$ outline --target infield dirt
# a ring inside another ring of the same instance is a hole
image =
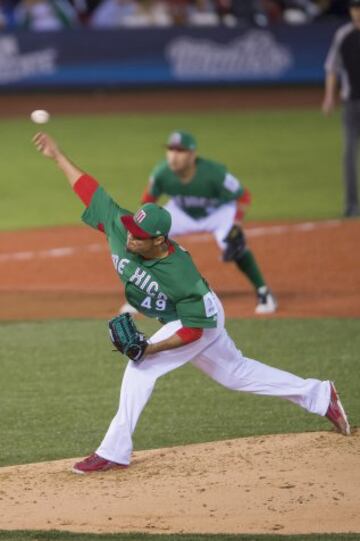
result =
[[[122,286],[114,271],[107,249],[104,235],[83,226],[75,226],[13,232],[0,232],[0,320],[63,318],[111,318],[124,300]],[[265,224],[250,223],[246,228],[248,243],[253,250],[268,281],[279,301],[279,309],[273,317],[360,317],[360,251],[357,246],[360,235],[360,220],[334,220],[329,222]],[[255,295],[249,283],[238,271],[232,263],[225,264],[221,262],[218,250],[213,238],[207,235],[194,235],[176,239],[191,252],[201,272],[221,298],[226,310],[227,317],[254,317]]]

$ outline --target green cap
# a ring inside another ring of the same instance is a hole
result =
[[[192,134],[182,131],[176,131],[171,133],[169,137],[166,145],[168,149],[173,149],[186,150],[191,151],[196,149],[197,145],[196,141]]]
[[[167,210],[153,203],[146,203],[139,208],[134,215],[125,215],[121,217],[121,220],[127,230],[131,232],[134,237],[144,239],[160,236],[162,235],[167,236],[170,230],[171,224],[171,215]]]

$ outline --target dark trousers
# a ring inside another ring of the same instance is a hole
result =
[[[344,213],[348,216],[352,216],[359,215],[360,210],[358,193],[358,175],[357,171],[358,163],[358,147],[360,139],[360,100],[348,101],[343,103],[343,112],[342,117],[343,121],[344,141],[343,167],[344,175],[345,205]]]

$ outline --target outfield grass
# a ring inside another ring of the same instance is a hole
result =
[[[178,535],[133,533],[131,534],[82,534],[56,531],[44,532],[37,532],[19,531],[9,532],[0,530],[0,541],[101,541],[281,541],[312,541],[355,541],[360,539],[360,535],[356,534],[323,534],[301,535],[245,535],[216,535],[184,534]]]
[[[117,407],[120,382],[125,363],[118,353],[112,353],[105,321],[53,321],[38,323],[0,324],[0,349],[1,369],[0,392],[0,466],[85,455],[98,446]],[[296,406],[279,399],[249,395],[226,390],[205,376],[192,366],[188,365],[171,373],[159,380],[152,399],[141,417],[135,436],[135,449],[144,449],[262,434],[326,430],[330,430],[330,425],[324,418],[309,414]],[[358,352],[360,348],[360,324],[359,320],[255,320],[229,321],[228,326],[230,333],[246,355],[307,377],[336,380],[352,423],[358,426],[360,419],[360,396],[358,392]],[[155,326],[151,321],[141,321],[144,331],[150,332]]]
[[[253,192],[253,204],[248,219],[320,219],[338,216],[342,208],[342,191],[340,167],[340,128],[338,115],[324,119],[319,111],[311,110],[277,111],[188,114],[124,115],[64,117],[54,118],[46,128],[60,143],[78,165],[97,176],[110,193],[129,209],[135,209],[152,167],[163,155],[163,145],[169,131],[180,128],[191,130],[197,135],[200,145],[199,154],[225,163]],[[77,223],[82,205],[70,194],[62,175],[53,164],[37,154],[30,141],[37,128],[27,119],[2,120],[0,147],[5,158],[2,162],[2,177],[0,181],[0,229],[15,229],[23,227]]]

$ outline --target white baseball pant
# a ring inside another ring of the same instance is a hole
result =
[[[226,245],[223,241],[232,226],[234,222],[236,211],[236,202],[233,201],[223,205],[212,212],[209,216],[196,220],[192,218],[187,214],[170,199],[168,203],[164,206],[170,213],[172,218],[172,222],[169,235],[172,239],[173,236],[197,233],[208,232],[214,236],[219,248],[223,251]]]
[[[141,413],[150,398],[156,382],[158,378],[188,362],[190,362],[214,380],[226,387],[233,390],[283,398],[295,403],[308,411],[322,416],[326,414],[330,399],[330,382],[313,379],[305,379],[245,357],[237,348],[224,327],[224,312],[219,299],[215,297],[218,308],[218,326],[213,329],[205,329],[201,338],[193,343],[174,349],[147,356],[143,362],[139,364],[129,361],[122,380],[119,408],[109,427],[103,440],[96,452],[100,457],[122,464],[130,464],[133,446],[132,436]],[[151,342],[161,341],[175,333],[182,326],[179,320],[165,325],[151,337]]]

